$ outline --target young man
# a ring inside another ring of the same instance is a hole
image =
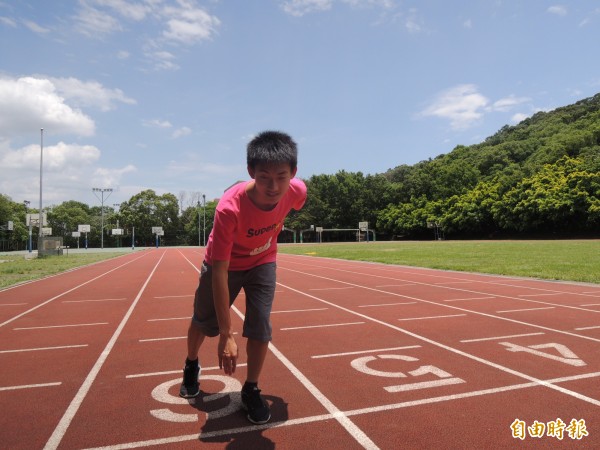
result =
[[[213,227],[209,237],[194,304],[194,314],[188,331],[187,354],[180,394],[184,399],[199,395],[199,373],[198,352],[206,336],[212,337],[219,336],[218,351],[219,366],[229,376],[236,371],[238,351],[229,309],[243,287],[246,298],[246,311],[242,334],[247,340],[247,378],[242,390],[242,404],[248,413],[247,417],[252,423],[261,424],[268,422],[271,416],[269,407],[261,396],[257,385],[271,337],[270,315],[276,283],[277,236],[282,229],[284,220],[291,209],[300,210],[306,199],[306,186],[301,180],[294,178],[297,170],[297,146],[290,136],[281,132],[264,131],[247,145],[247,167],[251,180],[237,184],[227,190],[217,205]]]

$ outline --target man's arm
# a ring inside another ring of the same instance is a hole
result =
[[[229,298],[228,279],[228,273],[229,261],[213,261],[212,270],[213,295],[216,314],[219,326],[219,335],[218,354],[219,366],[227,375],[231,375],[235,372],[238,355],[237,345],[233,336],[233,330],[231,322]]]

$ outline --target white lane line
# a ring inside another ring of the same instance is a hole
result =
[[[395,303],[388,303],[378,304],[360,305],[358,306],[359,308],[374,307],[396,306],[397,305],[407,305],[416,304],[416,302],[399,302]]]
[[[309,309],[291,310],[289,310],[271,311],[271,314],[285,313],[289,313],[306,312],[319,311],[328,310],[328,308],[313,308]]]
[[[344,284],[348,284],[365,289],[380,293],[402,297],[408,299],[417,300],[421,302],[450,308],[464,311],[479,315],[526,325],[539,328],[546,329],[546,327],[517,320],[473,310],[469,310],[428,300],[391,291],[387,291],[367,286],[350,283],[297,270],[282,267],[282,270],[288,270],[328,280],[332,280]],[[585,309],[578,306],[573,306],[565,304],[552,303],[539,300],[529,299],[508,295],[496,294],[492,294],[499,299],[511,299],[526,302],[595,313],[600,313],[598,309]],[[314,262],[300,265],[308,266],[312,269],[319,268],[326,270],[348,273],[368,279],[373,279],[377,278],[382,279],[400,281],[404,281],[394,277],[362,272],[357,271],[324,266],[316,266]],[[452,287],[448,286],[446,289],[465,293],[483,295],[489,295],[491,293],[468,289]],[[600,340],[592,337],[554,329],[555,332],[577,337],[596,342],[600,342]],[[507,287],[523,288],[523,286],[497,282],[487,281],[473,281],[477,283],[496,285]],[[415,285],[440,287],[434,284],[429,283],[412,281]],[[586,295],[581,293],[560,291],[561,294],[578,295]],[[550,292],[559,292],[540,288],[525,288],[529,289]],[[497,278],[499,276],[479,274],[483,277]],[[416,273],[420,275],[424,275],[421,271]],[[377,265],[377,263],[368,263],[371,265]],[[432,269],[432,272],[439,272]],[[353,262],[353,266],[358,262]]]
[[[84,450],[119,450],[157,446],[193,441],[201,441],[221,436],[230,436],[268,429],[286,427],[326,421],[337,418],[332,414],[321,414],[323,415],[311,416],[278,422],[272,422],[262,425],[256,425],[191,434],[141,441],[130,442],[100,447],[89,448]],[[490,395],[539,386],[535,383],[530,382],[500,387],[435,397],[365,408],[350,410],[341,412],[346,416],[356,416],[413,407],[423,405],[450,401],[474,397]],[[573,381],[582,379],[600,377],[600,372],[544,380],[548,383],[557,383]]]
[[[51,382],[49,383],[45,383],[37,384],[25,385],[9,386],[1,387],[0,385],[0,391],[6,391],[19,390],[37,388],[58,386],[62,384],[61,382]]]
[[[20,306],[28,304],[26,303],[9,303],[5,304],[0,304],[0,306]]]
[[[88,344],[82,344],[80,345],[74,345],[60,346],[46,347],[32,348],[28,348],[8,350],[4,350],[0,351],[0,354],[9,353],[31,352],[34,351],[43,351],[63,349],[79,348],[84,347],[88,347]]]
[[[400,284],[391,284],[379,285],[375,286],[378,288],[391,287],[399,287],[412,286],[415,284],[413,283],[404,283]]]
[[[158,338],[153,338],[141,339],[137,342],[143,343],[144,342],[158,342],[163,341],[176,340],[187,339],[187,335],[185,336],[166,337]],[[238,333],[237,331],[232,334],[237,335]]]
[[[386,411],[409,407],[417,406],[421,405],[481,396],[535,387],[540,385],[535,382],[529,382],[496,388],[485,389],[457,394],[446,395],[386,405],[375,407],[363,408],[345,412],[350,416]],[[563,377],[545,380],[540,380],[550,385],[555,385],[559,383],[579,380],[589,378],[595,378],[600,377],[600,372],[582,374],[573,376]]]
[[[152,342],[163,341],[174,340],[187,339],[187,336],[182,336],[178,337],[172,337],[158,338],[140,339],[139,342]]]
[[[0,328],[40,308],[65,295],[72,292],[105,276],[147,255],[147,253],[145,253],[140,256],[103,273],[76,286],[43,302],[42,303],[7,320],[1,323],[0,324]],[[71,272],[68,271],[64,273]]]
[[[300,382],[321,404],[330,413],[332,418],[336,420],[363,448],[371,450],[378,450],[379,448],[371,439],[324,395],[296,366],[278,350],[276,346],[270,343],[268,348]],[[244,316],[237,307],[232,306],[232,310],[244,321]],[[199,272],[199,269],[180,252],[185,259]],[[292,291],[301,293],[303,295],[309,295],[295,289],[289,288]],[[287,288],[284,284],[277,283],[280,287]]]
[[[354,325],[363,324],[366,322],[352,322],[350,323],[341,323],[335,324],[317,325],[308,326],[292,327],[282,328],[279,330],[284,331],[292,330],[309,329],[319,328],[336,327]]]
[[[580,305],[581,307],[596,306],[600,306],[600,303],[594,303],[592,304],[588,304]]]
[[[102,367],[112,350],[139,301],[145,289],[154,275],[166,252],[163,252],[158,261],[152,270],[120,323],[98,359],[87,376],[80,388],[68,407],[54,431],[47,442],[44,448],[48,450],[57,448],[62,440],[69,427]]]
[[[270,344],[269,349],[288,369],[304,386],[321,404],[332,416],[363,448],[371,450],[377,450],[379,447],[368,437],[366,433],[362,430],[350,419],[313,384],[294,364],[277,349],[274,345]],[[240,311],[234,307],[239,317],[244,318]]]
[[[600,406],[600,400],[595,399],[580,393],[561,387],[538,378],[466,352],[434,340],[375,318],[360,313],[304,292],[288,287],[291,290],[325,304],[357,316],[367,320],[401,332],[402,333],[464,357],[512,375],[531,381],[540,385],[594,405]],[[313,277],[322,278],[328,280],[334,280],[331,278],[325,277],[291,269],[284,269],[290,271]],[[340,283],[349,284],[371,291],[382,292],[376,289],[339,280],[335,280]],[[555,330],[542,326],[529,324],[530,326],[560,332],[560,330]],[[417,299],[424,303],[439,305],[434,302],[421,299]],[[461,308],[446,306],[449,308],[461,310]],[[490,316],[484,313],[477,313],[483,316]],[[575,335],[579,337],[588,338],[583,335]],[[402,295],[402,297],[416,299],[416,298],[409,297]],[[567,335],[572,334],[567,332],[561,332]],[[500,316],[491,316],[498,318]]]
[[[406,321],[421,320],[436,319],[443,318],[460,317],[468,315],[466,314],[455,314],[453,315],[445,315],[435,316],[419,317],[407,318],[403,318],[397,319],[400,321]]]
[[[125,378],[127,379],[147,377],[158,376],[163,376],[177,374],[182,375],[182,369],[177,370],[168,371],[160,372],[146,373],[126,375]],[[201,367],[202,374],[203,373],[208,371],[223,370],[217,366],[213,366],[211,367]],[[248,365],[245,362],[240,364],[236,364],[236,367],[244,367]]]
[[[180,317],[168,318],[163,318],[149,319],[146,321],[151,322],[167,321],[182,320],[190,320],[190,317],[188,316],[184,317]]]
[[[467,301],[484,300],[495,299],[498,297],[492,296],[487,296],[486,297],[482,297],[462,298],[452,299],[442,300],[445,302]]]
[[[465,343],[485,341],[505,339],[512,338],[525,337],[541,335],[546,334],[542,332],[536,332],[534,333],[530,333],[510,335],[492,337],[461,340],[458,342]]]
[[[549,296],[564,295],[564,293],[560,292],[554,292],[550,293],[545,293],[525,294],[518,294],[518,297],[532,297]]]
[[[596,329],[600,328],[600,324],[599,326],[591,326],[585,327],[575,328],[575,330],[580,331],[585,330]]]
[[[537,311],[541,310],[556,309],[554,308],[556,307],[553,306],[549,307],[530,308],[506,310],[496,311],[496,313],[507,313],[518,312]]]
[[[104,325],[108,325],[108,322],[103,322],[101,323],[93,323],[71,324],[57,325],[47,326],[25,327],[21,327],[15,328],[12,330],[27,330],[46,329],[63,328],[82,327],[95,326]]]
[[[84,303],[97,302],[118,301],[123,301],[128,300],[125,298],[109,298],[105,299],[97,299],[77,300],[67,300],[61,302],[63,303]]]
[[[334,357],[349,356],[349,355],[366,354],[371,353],[392,351],[419,348],[421,348],[421,345],[412,345],[410,346],[396,347],[388,348],[376,349],[360,351],[346,352],[340,353],[319,355],[315,355],[310,358],[315,359]]]
[[[353,287],[328,287],[326,288],[311,288],[308,290],[313,291],[321,291],[338,290],[342,290],[353,289]]]

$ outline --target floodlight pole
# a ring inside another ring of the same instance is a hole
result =
[[[41,129],[40,152],[40,174],[39,207],[39,222],[38,226],[40,230],[38,234],[40,238],[42,235],[42,228],[43,224],[42,219],[42,191],[43,157],[43,133],[44,129],[42,127]]]
[[[96,196],[97,198],[101,200],[101,248],[103,249],[104,222],[104,199],[105,201],[104,194],[105,192],[109,192],[106,198],[107,199],[113,191],[113,189],[111,188],[92,188],[92,190]],[[101,197],[97,196],[96,191],[101,193]]]
[[[28,249],[29,253],[32,253],[32,225],[31,220],[29,220],[28,229],[29,227],[28,240]],[[26,219],[27,219],[27,215],[28,207],[30,203],[30,201],[26,200],[25,199],[23,203],[24,203],[26,215]]]
[[[206,230],[206,198],[205,194],[202,195],[203,199],[203,245],[206,246],[205,232]]]
[[[197,203],[198,211],[198,222],[199,220],[198,229],[198,238],[199,246],[202,246],[201,234],[200,223],[200,203],[198,199]]]

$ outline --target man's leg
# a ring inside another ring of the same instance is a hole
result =
[[[247,339],[247,344],[246,348],[247,354],[247,382],[258,383],[259,378],[268,349],[269,342],[264,342],[252,339]]]
[[[200,330],[200,329],[191,322],[188,329],[187,345],[188,353],[183,372],[183,380],[180,389],[180,396],[184,398],[192,398],[197,396],[200,392],[198,379],[200,372],[200,368],[198,360],[198,352],[204,340],[205,336]]]
[[[247,378],[242,390],[242,404],[248,412],[247,418],[253,423],[258,424],[263,424],[269,421],[271,416],[269,407],[260,394],[260,390],[257,385],[266,355],[270,343],[252,339],[248,339],[246,348],[247,352]]]
[[[198,359],[199,350],[204,340],[205,336],[198,327],[194,326],[194,325],[191,321],[188,329],[187,342],[187,347],[188,353],[187,357],[190,361]]]

